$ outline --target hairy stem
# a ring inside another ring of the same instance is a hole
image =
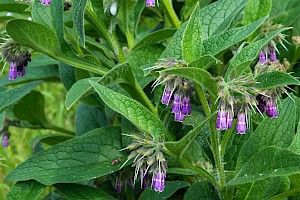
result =
[[[162,2],[166,9],[168,19],[169,19],[173,27],[178,28],[180,27],[180,22],[174,10],[173,6],[171,2],[171,0],[162,0]]]

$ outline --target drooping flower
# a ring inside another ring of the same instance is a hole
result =
[[[264,51],[260,51],[259,57],[259,61],[261,64],[265,64],[267,61],[267,57],[265,52]]]
[[[157,3],[155,1],[157,0],[146,0],[146,7],[155,7],[155,3]]]
[[[271,48],[270,51],[270,62],[276,62],[277,60],[275,48]]]
[[[267,116],[269,116],[271,118],[277,118],[278,116],[277,106],[275,101],[271,98],[269,98],[266,103],[266,112]]]
[[[216,123],[216,126],[217,130],[225,130],[227,129],[227,125],[226,114],[225,109],[221,107],[218,112]]]
[[[184,97],[183,99],[182,108],[181,110],[182,114],[186,116],[186,115],[190,115],[191,111],[190,101],[189,97]]]
[[[162,192],[164,190],[165,184],[165,174],[162,172],[156,172],[153,176],[152,181],[152,185],[155,191],[158,192]]]
[[[17,67],[16,63],[11,63],[10,66],[8,77],[10,80],[15,80],[18,75],[17,68]]]
[[[236,130],[238,134],[245,134],[246,132],[247,127],[246,118],[246,114],[244,112],[240,112],[237,117],[238,119],[236,127]]]

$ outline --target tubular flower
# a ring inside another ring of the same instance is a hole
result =
[[[149,178],[152,174],[152,186],[155,191],[162,192],[164,189],[164,182],[166,177],[167,171],[167,163],[160,149],[163,147],[163,143],[154,141],[151,136],[147,137],[143,135],[129,135],[137,141],[125,148],[131,150],[131,152],[128,157],[128,158],[125,162],[121,167],[122,168],[129,160],[133,159],[132,167],[135,167],[135,171],[133,180],[134,184],[140,175],[141,188],[146,188],[150,186]]]
[[[156,5],[155,1],[157,0],[146,0],[146,7],[155,7],[155,3]]]
[[[3,137],[2,144],[3,147],[8,147],[9,145],[9,136],[8,135],[4,135]]]
[[[182,122],[184,119],[184,117],[190,115],[191,111],[190,100],[191,93],[193,85],[190,81],[176,75],[168,74],[162,71],[160,75],[156,81],[155,81],[152,86],[154,90],[159,84],[164,84],[164,91],[161,98],[161,103],[167,106],[172,102],[172,113],[174,113],[174,117],[175,121]],[[178,60],[171,58],[169,58],[160,63],[153,67],[147,69],[145,70],[149,70],[165,68],[167,69],[179,67],[185,67],[188,65],[184,61]]]
[[[51,4],[51,0],[41,0],[41,4],[44,5],[50,5]]]

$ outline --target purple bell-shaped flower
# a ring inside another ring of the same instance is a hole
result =
[[[246,114],[244,112],[240,112],[238,115],[238,119],[236,127],[236,130],[238,134],[246,134],[247,125],[246,120]]]
[[[271,118],[276,118],[280,115],[278,115],[277,106],[275,101],[272,100],[274,99],[268,99],[266,103],[266,112],[267,116],[269,116]]]
[[[165,176],[164,172],[159,171],[155,173],[154,174],[152,180],[152,185],[155,191],[158,192],[162,192],[164,190],[165,184]]]
[[[9,72],[8,77],[10,80],[15,80],[17,76],[17,67],[16,63],[10,63],[10,68]]]
[[[155,1],[157,0],[146,0],[146,7],[154,7],[155,5]]]

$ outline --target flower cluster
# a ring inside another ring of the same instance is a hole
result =
[[[268,117],[273,118],[277,118],[279,115],[277,107],[277,102],[281,94],[286,93],[288,96],[287,90],[283,86],[264,91],[261,91],[252,86],[255,82],[255,77],[264,73],[278,70],[282,71],[286,71],[286,67],[279,62],[276,53],[278,50],[276,47],[275,41],[280,41],[284,48],[287,48],[283,45],[284,35],[280,34],[260,51],[258,62],[255,67],[254,74],[252,75],[245,76],[226,82],[222,79],[218,84],[219,88],[219,92],[218,97],[220,100],[218,113],[216,123],[216,128],[219,130],[226,130],[232,127],[233,116],[237,116],[236,132],[240,134],[245,134],[248,126],[249,126],[250,114],[251,112],[263,114],[265,112]]]
[[[131,152],[128,157],[126,161],[121,167],[125,166],[129,160],[133,159],[132,167],[135,167],[134,180],[134,185],[138,177],[140,174],[141,188],[145,188],[149,187],[149,178],[152,174],[152,186],[156,192],[163,192],[165,185],[165,180],[167,172],[167,163],[161,151],[163,144],[162,142],[157,142],[153,140],[152,136],[138,135],[126,135],[133,138],[134,142],[127,147]]]
[[[27,51],[22,51],[20,45],[18,44],[14,41],[8,38],[5,42],[0,45],[0,51],[2,59],[1,61],[3,60],[10,64],[10,68],[8,76],[9,80],[14,80],[19,76],[24,76],[25,74],[25,69],[30,61],[31,61],[31,54]]]
[[[175,121],[182,122],[184,119],[184,117],[190,115],[191,111],[190,100],[192,88],[192,82],[182,77],[171,74],[167,74],[162,70],[158,79],[152,85],[153,89],[161,84],[165,85],[163,94],[161,99],[161,103],[168,106],[172,100],[172,112],[174,115]],[[168,69],[176,67],[186,67],[186,63],[183,61],[179,61],[173,58],[169,58],[160,63],[155,66],[147,69],[157,69],[164,68]]]

